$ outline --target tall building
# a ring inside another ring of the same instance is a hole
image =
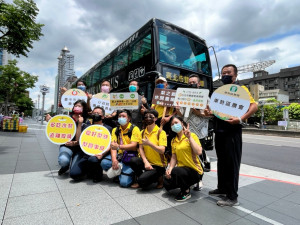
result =
[[[0,65],[6,65],[8,64],[8,60],[10,60],[10,56],[5,49],[0,48]]]
[[[74,55],[68,54],[70,52],[66,46],[61,50],[61,53],[58,58],[58,73],[56,83],[55,92],[55,96],[54,102],[55,100],[55,104],[54,109],[55,107],[57,112],[57,109],[60,105],[60,99],[61,97],[60,92],[60,88],[63,87],[67,80],[67,79],[73,77],[71,76],[75,76],[74,67]]]

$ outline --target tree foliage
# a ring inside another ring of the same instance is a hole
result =
[[[32,43],[36,41],[40,40],[40,36],[44,36],[41,31],[44,25],[36,22],[36,18],[39,11],[36,4],[33,0],[14,0],[12,4],[7,3],[2,0],[0,0],[0,46],[5,49],[10,53],[19,57],[20,55],[27,56],[29,49],[33,48]]]
[[[294,103],[290,104],[288,107],[284,107],[287,108],[289,111],[289,118],[292,119],[300,120],[300,104],[296,103]]]
[[[26,89],[35,87],[35,83],[36,83],[39,77],[31,75],[28,73],[20,70],[17,66],[17,60],[9,60],[7,65],[3,66],[0,66],[0,101],[4,102],[5,108],[5,112],[7,115],[7,107],[8,103],[14,103],[18,106],[25,108],[27,107],[32,108],[32,104],[30,104],[31,99],[26,96]]]
[[[277,124],[277,120],[278,121],[282,120],[283,116],[283,110],[281,105],[280,102],[275,99],[268,99],[265,103],[264,105],[260,105],[258,108],[258,110],[254,115],[256,121],[259,122],[260,122],[262,111],[263,109],[264,115],[264,121],[268,124]]]

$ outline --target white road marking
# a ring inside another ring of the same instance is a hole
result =
[[[283,225],[283,224],[273,220],[269,218],[259,214],[247,209],[240,206],[233,206],[233,207],[242,211],[251,215],[252,216],[253,216],[264,221],[274,225]]]
[[[28,130],[46,130],[44,129],[40,129],[32,128],[28,128]]]

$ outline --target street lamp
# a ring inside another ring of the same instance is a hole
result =
[[[49,93],[49,87],[48,87],[44,84],[45,85],[41,85],[40,88],[40,92],[41,92],[43,96],[42,107],[42,114],[41,123],[43,126],[44,114],[44,107],[45,97],[46,93]]]

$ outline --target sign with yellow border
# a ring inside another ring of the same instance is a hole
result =
[[[85,92],[79,89],[77,89],[73,88],[75,89],[70,89],[65,92],[62,96],[61,99],[61,103],[64,108],[70,110],[72,109],[75,102],[79,100],[85,100],[83,101],[87,102],[87,96]]]
[[[122,93],[111,93],[110,96],[110,104],[111,108],[115,110],[122,109],[127,109],[131,110],[138,109],[138,93],[136,92],[126,92]]]
[[[65,115],[59,115],[52,117],[48,122],[45,131],[47,137],[50,142],[60,145],[70,141],[74,138],[76,131],[76,124],[74,120],[69,116]]]
[[[220,87],[212,94],[210,102],[210,108],[215,116],[223,120],[227,120],[231,117],[240,117],[245,114],[248,110],[250,105],[250,97],[246,90],[242,87],[238,85],[232,84],[228,84]]]
[[[111,135],[108,129],[105,127],[101,125],[94,125],[87,127],[81,134],[79,142],[81,148],[83,152],[87,154],[92,156],[96,154],[102,154],[109,149],[111,142]]]

